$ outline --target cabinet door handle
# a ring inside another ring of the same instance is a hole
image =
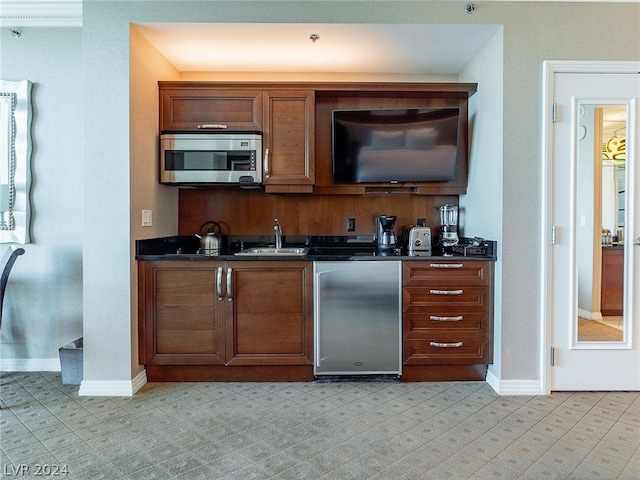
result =
[[[462,321],[464,317],[462,316],[450,316],[452,317],[444,316],[439,316],[431,315],[429,319],[433,321],[450,322],[455,322]]]
[[[268,178],[269,178],[270,174],[269,173],[269,148],[266,148],[265,151],[264,163],[264,167],[265,177]]]
[[[217,268],[216,281],[216,285],[218,301],[223,299],[222,282],[223,269],[222,266]]]
[[[227,125],[221,124],[200,124],[202,125],[197,125],[197,128],[200,129],[227,129],[228,127]]]
[[[434,342],[430,342],[430,346],[438,348],[458,348],[463,346],[463,342],[447,343]]]
[[[449,295],[451,296],[456,295],[460,295],[464,293],[463,289],[457,290],[437,290],[433,289],[429,291],[430,294],[435,295]]]
[[[232,290],[232,269],[230,266],[227,270],[227,297],[228,301],[232,301],[233,297]]]
[[[431,263],[429,268],[435,268],[452,269],[456,269],[463,268],[464,265],[461,263],[454,263],[456,264],[450,263]]]

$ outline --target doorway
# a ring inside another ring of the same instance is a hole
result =
[[[545,62],[545,116],[543,122],[545,160],[543,226],[543,255],[542,278],[547,288],[543,291],[541,373],[544,391],[571,390],[640,390],[640,327],[638,319],[640,312],[640,248],[634,245],[640,225],[640,215],[636,193],[640,185],[638,161],[640,66],[637,62]],[[610,119],[616,114],[622,114],[614,126]],[[608,159],[606,149],[619,147]]]

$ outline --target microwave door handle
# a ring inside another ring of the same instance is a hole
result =
[[[227,129],[228,127],[227,125],[221,124],[200,124],[202,125],[197,125],[197,128],[200,129]]]
[[[265,149],[264,166],[265,178],[269,178],[270,174],[269,173],[269,149],[267,148]]]

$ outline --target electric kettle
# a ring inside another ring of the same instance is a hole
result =
[[[200,239],[200,249],[203,254],[212,256],[219,255],[222,248],[222,230],[219,224],[213,221],[207,221],[201,225],[199,233],[194,234]],[[208,225],[212,225],[205,232],[203,231]]]

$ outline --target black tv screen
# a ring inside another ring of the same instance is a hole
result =
[[[332,128],[333,179],[335,183],[404,183],[434,181],[450,181],[456,179],[456,167],[459,121],[459,108],[455,107],[439,108],[344,110],[333,110]]]

